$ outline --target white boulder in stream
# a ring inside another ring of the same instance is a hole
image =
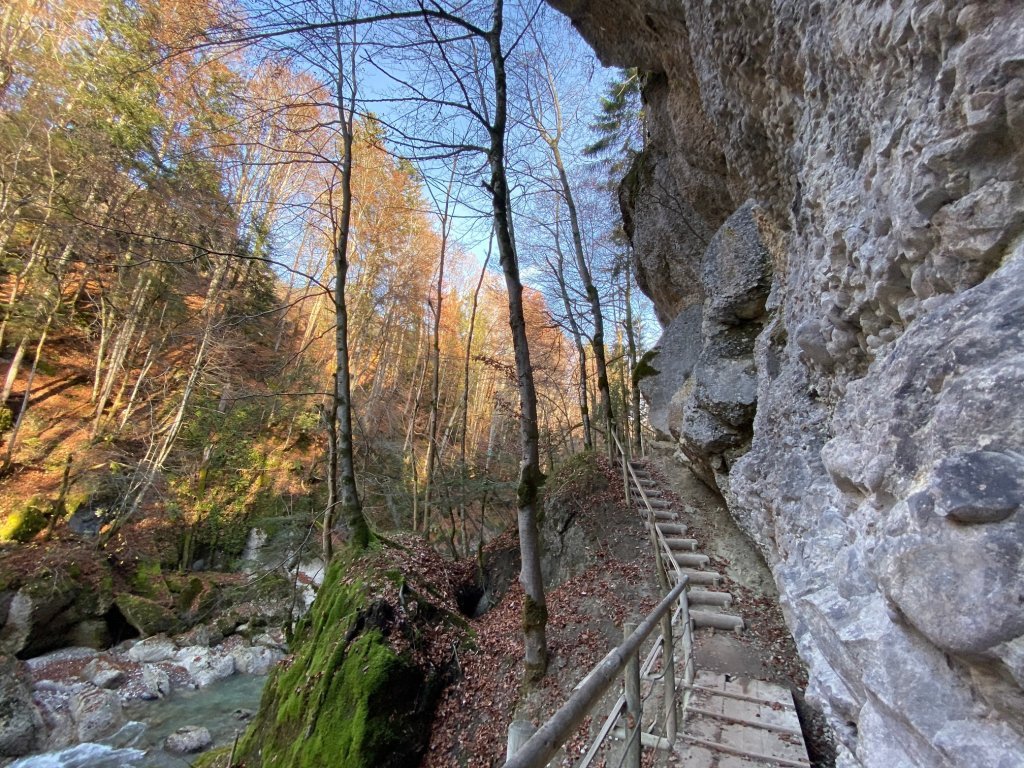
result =
[[[174,662],[186,670],[199,688],[205,687],[216,681],[232,675],[235,671],[235,662],[231,654],[201,646],[191,646],[179,650]]]
[[[144,639],[134,645],[128,650],[127,655],[129,660],[140,663],[153,663],[173,660],[178,651],[177,645],[165,635],[159,634]]]
[[[184,726],[168,736],[164,742],[164,748],[169,752],[177,754],[191,754],[199,752],[209,747],[212,742],[211,734],[207,728],[198,726]]]

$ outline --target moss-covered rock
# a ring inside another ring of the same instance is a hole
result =
[[[145,637],[163,632],[172,633],[181,630],[180,623],[176,615],[171,610],[156,602],[140,596],[128,594],[122,594],[116,597],[115,603],[128,623],[137,629],[141,636]]]
[[[363,561],[346,566],[337,562],[330,568],[312,609],[296,629],[291,663],[273,672],[253,723],[239,745],[238,758],[248,766],[267,768],[398,768],[418,765],[428,741],[430,725],[437,698],[447,679],[447,664],[428,661],[431,652],[422,649],[423,638],[441,625],[461,632],[462,623],[443,606],[434,605],[417,595],[403,579],[393,600],[394,581],[378,563],[370,567]]]
[[[35,501],[31,501],[10,512],[0,525],[0,541],[15,541],[24,543],[30,540],[47,526],[47,519],[40,504]]]

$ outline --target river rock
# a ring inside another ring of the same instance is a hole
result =
[[[224,638],[206,624],[198,624],[187,631],[177,635],[173,638],[176,645],[180,648],[194,646],[210,646]]]
[[[212,742],[211,734],[207,728],[198,726],[184,726],[168,736],[164,742],[164,748],[169,752],[177,754],[192,754],[200,752],[209,747]]]
[[[269,628],[264,632],[253,636],[252,641],[253,645],[259,645],[276,648],[282,651],[287,651],[287,642],[284,630],[280,628]]]
[[[664,325],[701,306],[700,327],[689,317],[670,326],[678,360],[659,353],[652,366],[670,378],[644,381],[646,391],[661,389],[663,425],[704,479],[719,487],[740,527],[758,544],[775,577],[785,615],[810,673],[809,698],[824,710],[837,737],[841,766],[1019,767],[1024,750],[1024,540],[1021,475],[1024,440],[1024,19],[1018,2],[787,0],[727,2],[637,0],[548,0],[568,15],[607,65],[638,66],[644,74],[648,144],[619,191],[640,282]]]
[[[175,658],[179,650],[175,642],[162,633],[144,639],[131,647],[126,654],[129,660],[139,663],[145,663],[149,664],[171,660]]]
[[[85,689],[72,695],[70,705],[79,741],[86,742],[95,741],[104,736],[111,734],[123,725],[125,721],[120,700],[114,692],[102,689],[89,684]]]
[[[186,670],[199,688],[205,687],[216,681],[232,675],[235,671],[235,662],[231,654],[200,646],[191,646],[179,650],[174,661]]]
[[[44,735],[42,718],[33,704],[31,692],[27,683],[19,673],[17,661],[7,656],[0,656],[0,757],[15,757],[26,754],[38,748]]]
[[[172,689],[172,685],[169,673],[156,664],[143,664],[142,669],[141,681],[142,687],[142,697],[148,699],[153,699],[162,698],[170,693]]]
[[[92,683],[98,687],[108,689],[113,689],[118,687],[126,681],[126,674],[124,670],[114,666],[108,661],[104,659],[95,659],[85,666],[83,671],[85,675]]]
[[[236,671],[244,674],[265,675],[275,663],[284,657],[284,653],[277,648],[257,645],[258,646],[236,648],[230,652],[234,662]]]

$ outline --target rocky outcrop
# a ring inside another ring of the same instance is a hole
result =
[[[668,329],[649,387],[653,407],[692,464],[723,492],[736,519],[760,546],[776,578],[787,617],[811,674],[810,693],[827,712],[840,742],[840,764],[852,766],[1017,766],[1024,753],[1024,408],[1024,22],[1018,2],[936,0],[743,0],[739,2],[555,0],[606,62],[648,70],[649,145],[620,191],[641,283]]]

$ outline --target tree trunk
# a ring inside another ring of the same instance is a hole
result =
[[[631,288],[632,277],[630,266],[630,257],[627,253],[624,276],[625,280],[625,320],[628,348],[630,376],[630,382],[632,441],[635,455],[641,455],[642,449],[641,398],[639,383],[635,377],[638,358],[631,302],[632,293]]]
[[[454,163],[441,216],[441,235],[438,274],[435,296],[435,304],[432,308],[434,319],[432,342],[431,394],[428,428],[428,439],[426,463],[424,478],[424,503],[422,517],[422,531],[429,540],[430,530],[431,495],[435,463],[438,451],[437,446],[438,416],[440,389],[440,333],[442,317],[443,286],[448,235],[450,231],[449,214],[452,187],[455,176],[455,167]]]
[[[506,174],[505,140],[507,121],[507,85],[504,54],[502,50],[503,0],[494,0],[493,25],[488,36],[495,91],[494,118],[490,130],[489,162],[491,174],[490,188],[498,251],[506,283],[521,410],[520,425],[522,456],[517,498],[521,562],[520,580],[524,589],[523,626],[525,641],[525,676],[528,681],[536,681],[545,675],[548,659],[546,636],[547,610],[540,564],[540,548],[536,511],[539,491],[544,479],[539,466],[539,437],[536,392],[533,377],[523,305],[523,291],[512,233],[510,199]]]
[[[565,202],[569,213],[573,244],[577,267],[590,305],[594,330],[592,341],[598,389],[601,399],[602,416],[607,430],[612,431],[614,419],[604,343],[604,324],[600,297],[594,284],[584,252],[577,211],[572,192],[557,143],[552,146],[552,152],[558,172]]]
[[[564,258],[560,243],[560,234],[556,216],[556,229],[554,238],[557,260],[557,265],[554,271],[570,328],[579,359],[579,373],[580,377],[578,395],[579,406],[584,434],[584,449],[593,449],[593,440],[589,409],[589,401],[587,387],[587,358],[582,333],[576,320],[575,315],[568,292],[564,269]]]
[[[334,295],[336,322],[335,344],[336,358],[333,415],[336,430],[337,484],[341,512],[344,518],[348,542],[357,549],[362,549],[369,545],[370,533],[357,488],[353,441],[353,416],[348,324],[349,320],[346,298],[346,282],[349,265],[349,241],[352,204],[352,183],[354,111],[355,89],[353,67],[349,72],[350,103],[346,109],[343,96],[346,85],[344,74],[345,59],[340,36],[340,29],[336,27],[334,33],[337,73],[337,111],[342,131],[343,154],[340,171],[341,207],[333,221],[333,251],[336,280]]]

